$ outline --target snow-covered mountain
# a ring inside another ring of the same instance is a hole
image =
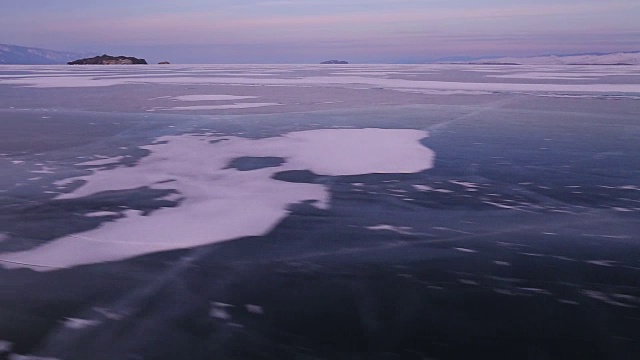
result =
[[[472,63],[493,64],[509,64],[532,65],[640,65],[640,52],[619,52],[621,53],[597,54],[571,55],[554,55],[531,57],[508,57],[476,60]]]
[[[0,44],[0,65],[5,64],[45,65],[54,64],[65,64],[68,62],[85,56],[87,54],[81,54],[70,52],[57,51],[38,48],[25,47],[13,45]]]

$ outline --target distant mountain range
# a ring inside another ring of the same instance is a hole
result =
[[[453,61],[448,62],[471,64],[502,64],[525,65],[640,65],[640,52],[620,52],[618,53],[597,53],[587,54],[565,55],[552,55],[529,57],[512,57],[490,58],[482,58],[469,60]]]
[[[89,54],[83,53],[78,53],[59,51],[37,48],[25,47],[13,45],[0,44],[0,64],[43,65],[65,64],[70,61],[87,56]]]

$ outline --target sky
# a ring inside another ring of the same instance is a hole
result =
[[[0,43],[61,50],[142,57],[155,61],[167,60],[176,63],[315,63],[330,59],[338,59],[358,63],[410,63],[455,57],[518,56],[627,51],[640,51],[640,0],[208,0],[0,0]]]

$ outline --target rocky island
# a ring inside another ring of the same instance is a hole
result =
[[[322,64],[350,64],[346,61],[340,60],[329,60],[321,63]]]
[[[141,64],[146,65],[147,63],[145,59],[140,59],[133,57],[117,56],[111,56],[104,54],[105,55],[89,58],[81,59],[69,62],[68,61],[68,65],[132,65]]]

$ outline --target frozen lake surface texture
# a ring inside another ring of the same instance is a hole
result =
[[[0,66],[0,360],[191,359],[636,359],[640,348],[640,66],[374,65],[241,65],[155,66]]]

